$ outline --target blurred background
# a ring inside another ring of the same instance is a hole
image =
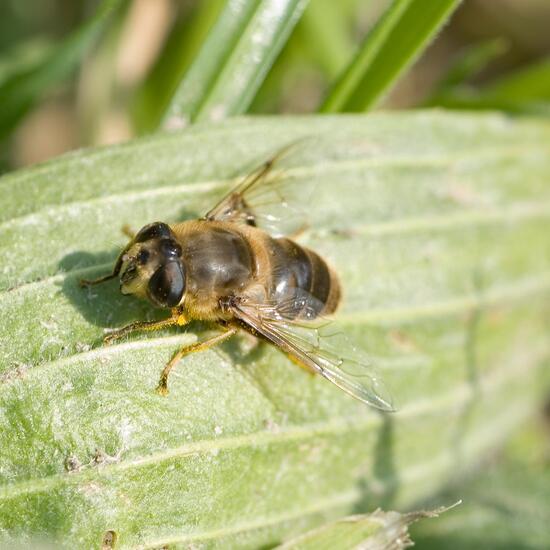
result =
[[[94,0],[3,0],[0,10],[0,102],[8,120],[1,131],[0,172],[39,162],[81,146],[120,142],[155,129],[176,88],[195,57],[225,3],[221,0],[136,0],[124,2],[96,32],[84,36],[87,26],[102,6]],[[465,0],[449,23],[419,60],[377,108],[394,109],[436,106],[458,109],[500,109],[518,114],[549,113],[550,83],[550,2],[546,0]],[[253,100],[249,112],[260,114],[315,112],[331,84],[351,60],[366,34],[388,4],[388,0],[339,0],[311,0]],[[41,73],[29,86],[40,84],[40,93],[21,98],[21,86],[16,89],[17,81],[63,44],[69,46],[48,73]]]

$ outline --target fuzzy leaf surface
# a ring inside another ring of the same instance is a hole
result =
[[[415,500],[429,495],[499,444],[534,410],[549,381],[543,362],[549,355],[550,237],[550,125],[516,121],[500,116],[428,112],[314,117],[243,118],[157,135],[118,146],[77,152],[0,179],[1,208],[0,331],[0,541],[52,539],[71,548],[98,548],[107,530],[117,532],[117,548],[187,547],[190,543],[209,548],[255,548],[280,542],[331,519],[378,508],[402,510]],[[372,357],[395,399],[399,412],[384,416],[355,401],[325,381],[298,368],[277,350],[237,337],[217,349],[187,357],[173,374],[168,398],[154,392],[162,366],[179,346],[202,336],[203,326],[133,336],[109,348],[102,345],[104,329],[163,315],[145,303],[120,294],[116,282],[83,291],[77,281],[107,272],[126,239],[119,230],[124,223],[136,229],[153,220],[173,221],[201,216],[235,180],[285,145],[304,136],[312,137],[316,146],[305,149],[286,172],[308,193],[308,229],[300,240],[324,256],[340,274],[345,294],[339,318],[352,340]]]

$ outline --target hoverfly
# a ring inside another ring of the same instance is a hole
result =
[[[298,244],[290,236],[276,237],[263,229],[257,210],[261,205],[280,204],[284,200],[280,192],[279,179],[273,177],[273,168],[292,146],[283,149],[247,176],[202,218],[173,224],[154,222],[147,225],[134,235],[120,254],[111,273],[95,280],[81,280],[81,286],[93,285],[119,277],[121,293],[147,299],[155,306],[171,310],[171,315],[164,320],[132,323],[107,335],[104,342],[109,343],[137,330],[155,330],[175,325],[182,326],[193,320],[214,322],[220,330],[214,337],[181,348],[164,367],[157,389],[163,395],[168,394],[167,383],[169,373],[185,354],[206,349],[225,341],[241,329],[274,345],[307,370],[319,374],[358,400],[384,411],[393,411],[391,401],[383,396],[381,384],[363,357],[346,358],[347,349],[332,349],[328,338],[322,336],[319,328],[330,322],[326,316],[335,312],[341,300],[341,284],[335,272],[316,252]]]

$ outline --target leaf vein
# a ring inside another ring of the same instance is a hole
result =
[[[397,167],[420,168],[428,166],[439,167],[468,159],[518,155],[535,152],[533,147],[520,147],[498,148],[494,147],[449,155],[427,156],[422,157],[405,155],[398,157],[373,157],[365,159],[349,159],[298,166],[284,170],[285,175],[293,177],[305,177],[314,175],[320,171],[334,173],[368,167],[374,168]],[[239,176],[225,179],[206,181],[191,181],[181,184],[164,186],[154,189],[147,189],[139,191],[130,191],[92,198],[84,201],[71,201],[60,204],[55,204],[21,216],[16,216],[0,223],[0,230],[31,222],[39,216],[48,215],[79,206],[98,205],[118,202],[122,200],[126,202],[166,195],[171,195],[179,192],[184,193],[209,191],[225,187],[236,180]],[[548,151],[549,147],[537,145],[537,150]]]
[[[498,210],[497,208],[451,213],[441,216],[418,217],[394,221],[361,225],[349,228],[345,231],[351,235],[358,234],[380,237],[404,235],[427,231],[432,229],[451,230],[465,226],[478,226],[489,225],[499,221],[514,222],[550,216],[550,203],[539,202],[518,204],[511,208]],[[0,290],[0,295],[30,289],[40,285],[61,282],[70,277],[82,277],[96,271],[110,269],[116,257],[114,254],[111,262],[80,268],[72,269],[33,281],[26,282],[16,286]],[[322,236],[328,230],[318,229],[309,229],[304,232],[304,236],[311,238]]]
[[[248,445],[259,446],[302,440],[322,436],[335,435],[345,432],[359,432],[381,422],[381,417],[370,410],[368,415],[351,417],[300,426],[294,426],[276,431],[261,431],[211,440],[200,440],[177,447],[136,458],[112,463],[71,473],[57,474],[37,479],[19,481],[0,487],[0,499],[9,499],[23,494],[46,491],[58,483],[79,484],[100,477],[106,477],[115,472],[120,472],[153,465],[169,460],[184,458],[214,451],[234,449]],[[473,389],[470,382],[464,382],[443,395],[433,398],[421,400],[411,404],[398,413],[401,420],[447,409],[449,406],[458,408],[472,397]],[[522,379],[526,376],[527,368],[536,368],[540,361],[547,358],[550,350],[546,348],[530,350],[530,360],[516,363],[511,367],[499,370],[480,379],[480,385],[483,389],[484,396],[497,391],[502,385],[518,377]]]

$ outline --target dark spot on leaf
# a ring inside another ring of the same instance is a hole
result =
[[[68,472],[74,472],[79,471],[82,466],[81,462],[79,460],[76,456],[72,455],[71,455],[66,458],[65,463],[65,467]]]
[[[118,537],[116,532],[112,530],[108,530],[103,534],[101,550],[111,550],[115,547]]]

